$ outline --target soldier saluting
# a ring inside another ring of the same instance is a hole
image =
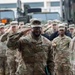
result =
[[[31,27],[31,33],[25,36],[22,35],[26,33],[26,31],[20,33],[18,36],[14,35],[10,36],[7,44],[8,48],[12,49],[13,50],[17,49],[21,52],[22,56],[23,59],[26,66],[26,70],[24,74],[25,75],[46,75],[45,70],[45,66],[48,65],[49,69],[49,73],[50,71],[51,75],[54,75],[54,67],[53,56],[53,52],[51,48],[51,42],[47,39],[41,35],[42,29],[41,21],[37,19],[34,19],[31,24],[32,29]]]

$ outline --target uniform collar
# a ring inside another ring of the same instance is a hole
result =
[[[40,35],[38,38],[38,40],[34,39],[32,35],[33,34],[30,34],[30,38],[32,43],[34,43],[41,44],[43,40],[43,37]]]
[[[63,37],[59,36],[59,38],[63,39],[67,36],[65,34]]]

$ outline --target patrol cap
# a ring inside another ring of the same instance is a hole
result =
[[[52,23],[52,20],[48,20],[47,23],[50,24]]]
[[[0,26],[0,28],[6,28],[4,26]]]
[[[58,25],[58,30],[65,30],[65,26],[63,23],[61,24]]]
[[[2,25],[6,25],[4,23],[0,23],[0,27]]]
[[[4,28],[5,26],[5,24],[4,23],[0,23],[0,28]]]
[[[56,19],[52,21],[54,22],[52,23],[57,23],[57,24],[61,23],[61,21]]]
[[[69,26],[69,30],[71,28],[75,28],[75,25],[74,24],[70,24]]]
[[[41,21],[38,19],[34,19],[31,23],[31,27],[42,27]]]
[[[59,25],[56,23],[52,23],[52,27],[53,26]]]
[[[18,24],[18,22],[17,21],[13,21],[9,24],[13,26],[19,25]]]

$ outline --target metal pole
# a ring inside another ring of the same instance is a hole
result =
[[[61,20],[63,20],[63,0],[60,0],[60,6],[61,12],[60,10],[61,14],[60,17],[61,15]]]

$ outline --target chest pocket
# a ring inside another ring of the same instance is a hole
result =
[[[30,44],[30,48],[31,52],[35,53],[44,52],[47,50],[48,50],[48,46],[47,45],[42,43],[43,42],[38,43],[32,42]]]
[[[69,41],[66,39],[62,40],[57,41],[57,49],[60,50],[67,50],[65,49],[69,48]]]
[[[43,47],[42,42],[38,43],[35,43],[31,42],[31,51],[34,53],[36,53],[44,51],[44,45]]]
[[[48,51],[48,46],[46,44],[42,44],[42,42],[38,43],[34,42],[27,42],[25,41],[22,45],[20,49],[21,49],[23,53],[24,53],[28,56],[32,55],[32,56],[37,53]]]

